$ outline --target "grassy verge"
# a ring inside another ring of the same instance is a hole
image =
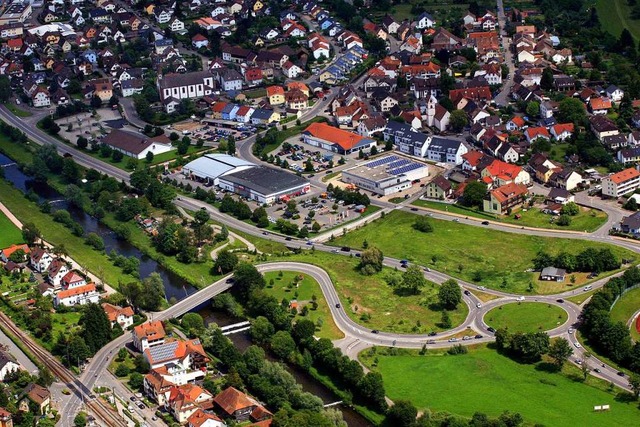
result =
[[[12,104],[6,104],[7,109],[12,112],[15,116],[22,118],[24,118],[32,116],[32,113],[23,110],[19,108]]]
[[[508,304],[494,308],[485,315],[484,320],[486,324],[497,329],[505,327],[512,332],[532,332],[547,331],[555,328],[565,323],[568,317],[567,312],[555,305],[531,302],[527,303],[516,303]]]
[[[362,361],[382,374],[388,395],[392,400],[409,399],[422,410],[428,408],[434,411],[445,411],[468,417],[477,411],[496,417],[506,410],[520,413],[528,425],[538,423],[560,427],[572,427],[578,425],[608,426],[635,425],[638,419],[637,402],[626,402],[610,389],[606,382],[590,376],[583,383],[580,371],[572,365],[566,364],[561,373],[551,372],[549,364],[544,361],[537,364],[520,364],[484,346],[470,350],[468,354],[453,356],[430,351],[426,356],[419,356],[417,352],[403,351],[396,356],[363,353]],[[593,405],[609,404],[612,410],[604,412],[594,412]],[[373,367],[375,360],[378,366]]]
[[[585,292],[578,295],[566,298],[566,299],[575,303],[579,305],[583,303],[585,301],[596,292],[598,291],[596,290],[590,290],[592,291]]]
[[[261,152],[269,154],[276,149],[287,139],[300,133],[305,129],[312,123],[317,122],[324,122],[327,120],[323,117],[314,117],[314,118],[298,126],[297,125],[291,126],[287,125],[287,129],[285,130],[277,131],[275,142],[264,146]]]
[[[23,243],[23,240],[21,230],[16,227],[9,219],[4,213],[0,212],[0,248],[4,248],[9,246],[13,244]]]
[[[626,324],[634,313],[640,308],[640,288],[636,288],[626,293],[616,302],[611,311],[611,317],[613,321],[618,321]],[[637,330],[635,323],[634,321],[630,326],[630,330],[632,338],[637,341],[640,339],[640,335]]]
[[[607,222],[607,214],[596,209],[592,209],[581,207],[579,214],[571,218],[571,224],[568,226],[559,226],[555,222],[551,223],[550,219],[554,217],[544,213],[539,209],[535,208],[525,211],[519,211],[520,219],[516,219],[512,216],[499,216],[478,211],[454,204],[449,204],[432,201],[422,200],[417,200],[411,204],[418,206],[483,219],[489,219],[493,221],[529,227],[560,230],[585,231],[589,232],[597,229]]]
[[[370,328],[384,331],[402,333],[425,333],[435,330],[440,331],[441,311],[437,304],[438,285],[429,282],[420,295],[410,296],[397,296],[386,282],[385,277],[394,271],[386,268],[381,272],[371,276],[365,276],[357,272],[358,258],[313,251],[305,251],[301,253],[282,257],[270,257],[269,261],[283,260],[307,263],[321,267],[328,273],[334,285],[346,313],[353,320]],[[467,306],[461,303],[455,311],[450,312],[451,323],[455,326],[463,322],[468,312]]]
[[[322,177],[321,180],[323,182],[327,182],[331,180],[341,174],[342,173],[338,171],[336,172],[332,172]]]
[[[266,293],[274,297],[279,301],[285,299],[290,301],[297,300],[299,314],[304,307],[308,307],[308,313],[306,316],[296,315],[298,319],[305,318],[310,320],[318,325],[315,335],[320,338],[327,338],[333,340],[341,339],[345,336],[337,327],[334,322],[327,303],[317,282],[309,276],[289,271],[283,271],[281,276],[278,272],[268,272],[264,274],[265,279],[268,285],[265,289]],[[297,287],[293,285],[295,276],[301,276],[302,280],[298,281]],[[313,295],[316,297],[317,309],[312,308]]]
[[[91,249],[85,244],[83,238],[75,236],[61,224],[54,221],[51,216],[40,212],[39,207],[34,203],[27,200],[20,191],[14,188],[4,180],[0,180],[0,200],[16,217],[33,222],[41,232],[44,240],[54,245],[64,245],[70,256],[81,265],[98,276],[103,275],[105,282],[113,287],[118,285],[119,280],[133,280],[133,276],[124,275],[120,268],[114,266],[105,254]]]
[[[0,134],[0,152],[1,152],[15,161],[22,164],[28,164],[32,162],[32,150],[34,146],[33,144],[22,144],[15,142],[11,141],[10,138],[3,134]]]
[[[574,288],[587,282],[586,274],[576,274],[575,285],[570,282],[546,282],[538,280],[538,273],[527,271],[533,267],[532,261],[539,251],[544,251],[553,255],[563,251],[576,254],[590,247],[598,249],[609,248],[619,258],[638,259],[634,253],[625,249],[611,245],[574,239],[561,239],[502,232],[482,227],[470,226],[455,222],[432,219],[433,233],[418,233],[412,227],[418,215],[395,210],[386,216],[336,239],[332,244],[336,246],[360,247],[364,241],[381,249],[385,255],[400,259],[404,259],[434,268],[445,273],[492,288],[521,293],[526,293],[530,282],[537,293],[556,293]]]

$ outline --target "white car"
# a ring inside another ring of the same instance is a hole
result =
[[[581,344],[577,342],[575,342],[574,345],[576,348],[581,348]]]
[[[525,297],[523,296],[519,296],[517,299],[517,301],[524,301],[525,299]]]
[[[573,334],[574,330],[573,328],[569,328],[568,331],[569,334]]]
[[[482,307],[481,303],[477,303],[476,306],[477,308],[481,308]]]

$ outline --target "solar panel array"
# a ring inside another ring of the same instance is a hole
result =
[[[179,342],[177,341],[172,342],[153,347],[152,346],[149,350],[150,355],[154,361],[160,361],[172,358],[175,354]]]
[[[387,165],[386,168],[388,169],[392,169],[412,163],[408,160],[404,159],[400,159]]]
[[[393,156],[387,156],[367,163],[363,165],[370,168],[381,166],[381,165],[396,161],[400,158],[396,156],[391,155]]]
[[[423,167],[423,165],[416,163],[410,163],[410,164],[394,169],[388,171],[388,174],[389,173],[393,175],[400,175],[419,168]]]

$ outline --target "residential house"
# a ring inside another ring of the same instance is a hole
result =
[[[132,332],[133,345],[138,351],[143,352],[149,348],[164,344],[165,340],[165,331],[161,321],[153,321],[144,323],[135,327]]]
[[[215,396],[214,401],[216,407],[225,418],[233,418],[236,422],[251,421],[256,422],[271,418],[271,414],[256,400],[233,387],[229,387]]]
[[[268,100],[269,98],[269,105],[274,106],[281,105],[285,103],[285,93],[283,87],[279,86],[268,86],[266,89],[267,95]]]
[[[209,412],[205,412],[201,409],[197,409],[188,419],[188,427],[226,427],[226,424],[219,418],[214,414]]]
[[[525,130],[524,134],[527,141],[531,143],[538,139],[544,139],[548,141],[550,140],[550,135],[546,127],[530,127]]]
[[[385,142],[391,141],[394,143],[397,150],[406,154],[419,157],[425,157],[427,153],[427,149],[430,141],[429,136],[424,133],[418,131],[407,124],[393,121],[389,121],[386,127],[383,131],[383,138]]]
[[[57,307],[61,305],[69,307],[77,305],[83,305],[91,303],[98,303],[100,298],[94,283],[84,285],[75,287],[64,290],[62,290],[55,295],[54,304]]]
[[[12,254],[16,253],[18,251],[22,251],[22,262],[26,261],[26,257],[31,254],[31,250],[27,244],[14,244],[10,246],[1,250],[0,251],[0,261],[4,262],[4,263],[8,262]]]
[[[640,185],[640,172],[634,168],[629,168],[622,171],[603,178],[601,182],[603,196],[609,196],[607,197],[617,198],[623,195],[634,192]]]
[[[601,142],[607,137],[619,134],[619,130],[613,121],[612,121],[607,117],[594,115],[589,118],[590,126],[592,131]]]
[[[12,373],[19,371],[21,369],[21,365],[17,361],[8,351],[3,348],[0,348],[0,381],[4,382],[7,376]]]
[[[289,91],[285,94],[285,98],[286,104],[288,109],[297,110],[302,110],[308,108],[308,96],[304,94],[300,89],[294,89]]]
[[[29,402],[33,402],[38,409],[36,415],[45,415],[51,410],[51,394],[47,388],[34,383],[31,383],[25,387],[22,394],[24,397],[20,400],[19,409],[25,412],[29,412]]]
[[[590,98],[588,105],[591,113],[595,115],[606,115],[612,107],[611,99],[603,97],[598,97],[596,98]]]
[[[445,163],[450,163],[456,165],[460,165],[463,161],[462,157],[468,150],[466,146],[462,141],[443,137],[434,136],[430,138],[426,152],[427,159],[438,162]]]
[[[381,115],[377,115],[361,121],[358,126],[357,133],[363,136],[370,137],[375,134],[383,132],[387,125],[387,121],[385,117]]]
[[[557,124],[551,127],[551,134],[555,139],[559,141],[563,141],[568,138],[572,137],[574,130],[574,123],[565,123],[563,124]]]
[[[143,351],[143,355],[145,359],[150,365],[152,370],[164,367],[168,369],[167,373],[172,375],[171,381],[178,385],[184,384],[196,381],[204,378],[206,365],[210,361],[205,352],[199,339],[184,340],[178,339],[164,341],[164,343],[152,346]]]
[[[560,268],[552,267],[546,267],[541,270],[540,276],[540,280],[551,281],[561,282],[565,280],[566,274],[566,270]]]
[[[529,173],[525,171],[522,167],[499,160],[495,159],[481,170],[481,174],[482,178],[490,178],[491,181],[495,183],[497,187],[512,183],[525,185],[525,186],[530,184],[531,180]]]
[[[47,249],[39,247],[36,247],[30,254],[29,263],[30,267],[35,271],[42,274],[46,271],[53,260],[54,259]]]
[[[432,15],[426,12],[424,12],[420,15],[419,15],[415,22],[415,27],[422,30],[426,28],[431,28],[435,26],[436,22]]]
[[[550,181],[554,186],[564,189],[568,191],[574,190],[583,180],[582,176],[574,170],[570,168],[566,167],[561,170],[552,174]]]
[[[209,392],[197,385],[193,384],[187,384],[179,386],[173,386],[170,391],[169,396],[165,404],[165,408],[170,412],[179,424],[186,424],[194,413],[202,408],[208,409],[212,409],[213,396]]]
[[[475,171],[482,160],[487,156],[483,152],[474,150],[472,150],[462,155],[463,162],[461,166],[463,171]]]
[[[614,85],[610,85],[605,91],[606,96],[613,102],[619,102],[623,99],[624,95],[624,91],[616,86]]]
[[[450,196],[454,192],[451,183],[445,178],[441,175],[438,175],[430,182],[426,186],[426,191],[424,194],[427,198],[443,200]]]
[[[60,288],[62,278],[70,271],[67,264],[63,259],[58,258],[53,260],[50,264],[47,270],[47,278],[48,282],[56,288]]]
[[[227,91],[237,91],[242,89],[242,85],[243,81],[242,75],[237,71],[233,69],[225,68],[215,70],[222,90]]]
[[[505,125],[506,130],[510,132],[517,131],[515,130],[520,130],[525,126],[525,122],[523,118],[519,116],[515,116],[509,120]]]
[[[120,325],[123,330],[124,330],[133,325],[134,321],[133,318],[134,314],[133,310],[130,306],[124,307],[125,308],[108,303],[103,303],[102,306],[111,324],[112,329],[116,323]]]
[[[624,217],[620,224],[620,230],[625,233],[637,235],[640,234],[640,212],[636,212],[629,216]]]
[[[526,199],[528,192],[526,185],[513,183],[509,183],[490,191],[487,197],[483,202],[483,209],[485,212],[497,214],[499,215],[510,214],[512,210],[522,204]]]
[[[0,407],[0,427],[13,427],[12,413],[1,407]]]
[[[33,107],[38,108],[47,107],[51,105],[51,100],[49,92],[46,88],[39,86],[32,94],[30,98],[32,103]]]
[[[149,152],[156,155],[168,152],[174,149],[168,136],[162,135],[150,138],[145,135],[139,133],[135,133],[118,129],[112,129],[110,133],[103,138],[102,142],[113,149],[121,152],[125,155],[138,159],[144,159]]]
[[[206,48],[209,44],[209,42],[208,38],[203,35],[199,33],[198,33],[191,38],[192,45],[195,49]]]
[[[293,79],[294,79],[304,73],[304,70],[297,65],[291,62],[291,61],[287,61],[283,64],[282,69],[283,74],[288,78]]]

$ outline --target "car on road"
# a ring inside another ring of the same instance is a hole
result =
[[[378,332],[380,331],[375,329],[370,331],[372,332],[370,333],[376,334],[380,333]]]
[[[433,331],[432,331],[427,335],[430,336],[436,336],[437,334],[437,332]]]
[[[523,296],[519,296],[517,299],[517,301],[524,301],[525,299],[525,297]]]
[[[457,222],[461,221],[457,218],[456,218],[451,221],[455,222]]]
[[[307,241],[306,244],[309,245],[313,245],[313,242],[311,241]]]
[[[144,403],[140,402],[141,403],[137,403],[139,404],[137,405],[139,409],[143,410],[146,409],[146,405]]]
[[[564,299],[557,299],[556,302],[560,303],[564,303]]]
[[[464,294],[468,296],[471,295],[470,291],[466,290],[464,290]]]
[[[619,371],[618,370],[617,375],[623,377],[625,376],[625,373],[621,371]]]
[[[262,233],[262,234],[266,236],[267,235],[269,235],[269,233],[265,231]]]
[[[290,237],[286,237],[285,239],[286,241],[290,241],[293,239]]]
[[[411,211],[418,211],[418,209],[416,208],[411,208]]]
[[[435,340],[431,339],[429,340],[428,341],[427,339],[426,344],[435,344],[436,342]]]
[[[338,304],[335,304],[336,309],[337,308],[341,308],[341,304],[340,303],[336,303]]]
[[[574,329],[570,327],[568,330],[569,335],[570,334],[573,334],[574,330]]]
[[[134,402],[137,400],[135,396],[131,396],[130,399],[133,403]]]
[[[480,334],[476,334],[478,335],[475,335],[475,339],[480,339],[484,337]]]
[[[582,347],[580,343],[576,342],[575,341],[574,345],[576,348],[580,348]]]
[[[225,280],[225,283],[234,283],[234,279],[233,278],[229,278]]]
[[[598,373],[601,373],[601,370],[599,368],[596,368],[595,367],[594,372]]]
[[[580,359],[575,359],[575,363],[579,365],[582,365],[582,360]]]
[[[449,339],[448,342],[456,342],[459,340],[455,337],[453,337]]]
[[[492,333],[495,333],[496,329],[495,331],[495,328],[491,327],[488,327],[487,330]]]
[[[470,336],[464,336],[463,339],[465,341],[470,340],[473,338]]]
[[[476,306],[477,308],[481,308],[482,307],[481,303],[477,303]]]
[[[482,221],[482,225],[489,225],[490,224],[489,221]]]
[[[351,250],[351,248],[347,246],[343,246],[342,248],[341,246],[341,251],[346,252],[350,252]]]
[[[487,289],[483,286],[478,286],[477,289],[480,290],[484,290]]]

